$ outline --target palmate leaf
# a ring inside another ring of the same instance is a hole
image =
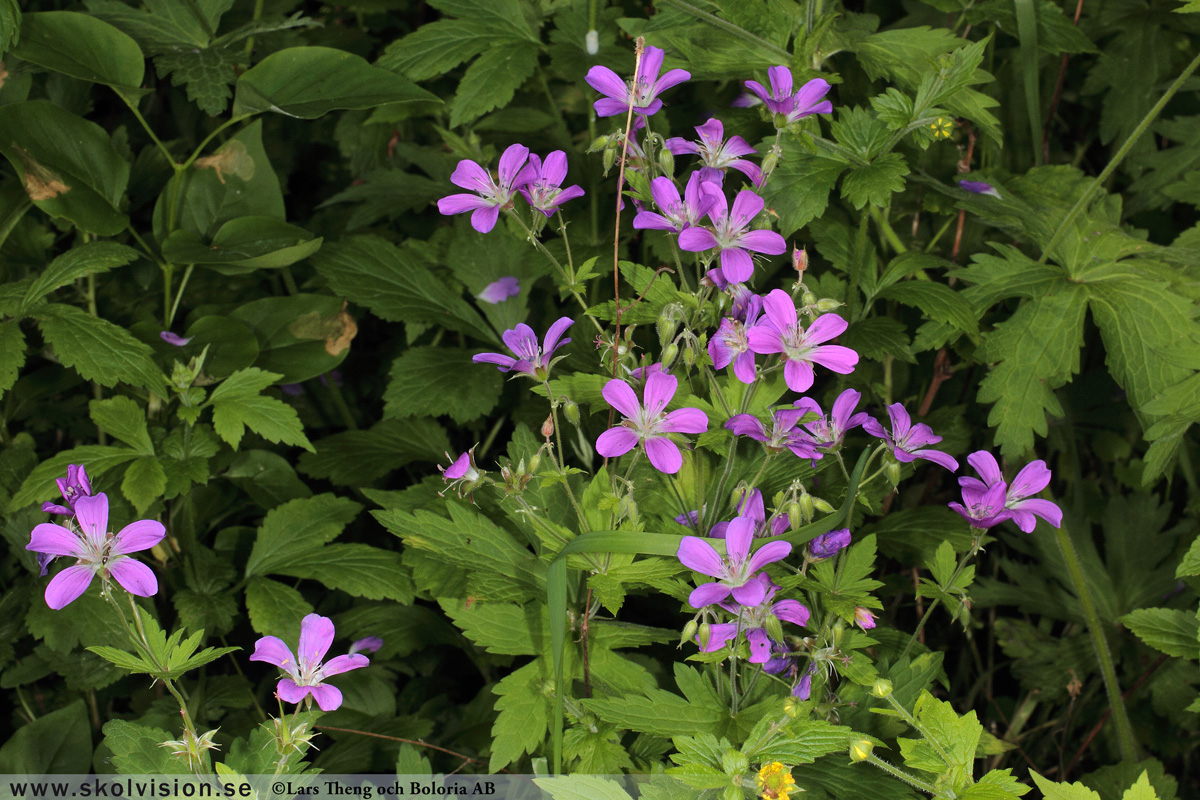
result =
[[[846,161],[827,155],[809,153],[792,143],[790,138],[785,141],[782,157],[765,188],[763,195],[766,205],[778,214],[780,232],[787,237],[823,214],[827,206],[830,192],[834,189],[837,179],[848,165]]]
[[[234,67],[238,63],[240,54],[235,47],[206,47],[194,49],[173,49],[156,56],[154,60],[155,66],[161,78],[171,77],[173,86],[186,85],[188,99],[196,103],[208,116],[218,116],[224,112],[233,93],[231,87],[237,77]]]
[[[278,507],[268,513],[259,529],[255,542],[245,566],[246,577],[269,574],[285,567],[294,560],[320,548],[337,537],[342,531],[360,512],[361,506],[353,501],[328,494],[323,494],[309,498],[293,500]]]
[[[205,405],[213,407],[213,429],[236,450],[247,427],[269,441],[301,446],[311,452],[315,450],[303,432],[303,427],[295,410],[280,400],[259,394],[262,390],[274,383],[282,376],[255,368],[247,368],[234,373],[213,391]]]
[[[489,762],[489,772],[496,772],[514,762],[526,753],[532,753],[545,738],[547,726],[547,700],[542,689],[547,678],[544,659],[538,658],[505,677],[492,690],[498,697],[496,704],[497,716],[492,728],[492,750]]]
[[[538,49],[523,43],[491,48],[485,52],[467,68],[451,106],[450,125],[456,127],[474,120],[493,109],[507,105],[519,87],[532,76],[537,65]]]
[[[1150,646],[1171,656],[1195,660],[1200,658],[1200,621],[1194,613],[1175,609],[1157,608],[1144,608],[1132,612],[1121,618],[1121,622],[1131,629],[1137,636]]]
[[[447,415],[460,425],[490,412],[499,400],[504,384],[503,377],[497,369],[472,363],[471,356],[477,351],[448,347],[412,347],[393,362],[388,386],[384,394],[384,417],[398,419],[427,415],[436,416]],[[435,461],[442,453],[434,451]]]

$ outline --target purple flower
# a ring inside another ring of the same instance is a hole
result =
[[[502,338],[506,346],[515,354],[516,358],[496,353],[482,353],[473,356],[473,363],[488,363],[495,364],[501,372],[519,371],[541,381],[547,380],[550,369],[554,362],[553,353],[559,348],[570,342],[569,338],[561,338],[564,332],[573,324],[573,320],[564,316],[555,321],[548,330],[540,347],[533,329],[521,322],[515,328],[504,331]]]
[[[649,229],[673,231],[677,233],[696,225],[716,200],[702,190],[703,182],[698,171],[693,172],[687,183],[682,201],[673,180],[666,177],[656,177],[651,182],[651,194],[655,204],[661,213],[657,213],[643,210],[636,214],[632,224],[635,229]]]
[[[357,640],[353,642],[348,652],[350,656],[359,653],[373,653],[379,650],[383,645],[383,639],[377,636],[369,636]]]
[[[141,520],[132,523],[113,536],[108,531],[109,502],[104,492],[93,496],[81,496],[76,499],[75,510],[79,532],[51,523],[43,523],[34,527],[27,550],[45,554],[76,558],[76,564],[63,569],[51,580],[45,591],[45,600],[51,609],[61,609],[84,593],[98,573],[105,582],[111,577],[133,595],[150,596],[158,591],[158,583],[152,569],[128,556],[132,553],[152,548],[165,536],[165,527],[156,520]]]
[[[699,136],[699,141],[690,142],[680,137],[666,139],[665,146],[673,155],[692,154],[699,155],[704,166],[700,171],[701,179],[707,181],[720,181],[726,168],[732,168],[742,172],[757,186],[761,181],[761,170],[757,165],[740,157],[758,152],[740,136],[735,135],[724,140],[723,125],[719,120],[712,118],[702,125],[695,128]]]
[[[870,611],[863,607],[856,607],[854,610],[855,623],[863,630],[869,630],[876,627],[876,616]]]
[[[652,115],[662,108],[662,102],[657,96],[662,92],[689,79],[690,73],[681,69],[673,69],[659,77],[664,58],[664,50],[647,45],[635,78],[632,97],[633,108],[638,114]],[[598,117],[606,117],[626,113],[631,101],[630,86],[609,68],[598,65],[592,67],[587,74],[585,80],[591,87],[606,96],[593,104]]]
[[[957,181],[960,187],[972,193],[989,195],[997,198],[1001,197],[1000,193],[991,185],[982,181],[973,181],[962,179]]]
[[[814,560],[828,559],[849,545],[852,537],[848,527],[826,533],[816,537],[808,543],[810,557]]]
[[[480,301],[492,304],[497,304],[517,295],[521,289],[517,277],[506,276],[487,285],[476,297]]]
[[[1061,526],[1062,510],[1052,501],[1030,497],[1046,488],[1051,478],[1051,474],[1044,461],[1039,459],[1027,464],[1005,489],[1003,508],[1019,529],[1026,533],[1032,532],[1036,525],[1036,517],[1040,517],[1056,528]],[[965,501],[968,491],[979,493],[1005,485],[998,463],[991,453],[982,450],[968,455],[967,462],[983,477],[982,481],[968,477],[959,478]]]
[[[916,458],[927,459],[952,471],[957,471],[959,465],[956,459],[944,452],[925,448],[926,445],[933,444],[941,441],[942,437],[935,435],[927,424],[921,423],[912,425],[910,416],[900,403],[896,403],[887,407],[891,423],[891,432],[885,431],[877,420],[870,418],[863,423],[864,430],[872,436],[882,439],[888,444],[897,460],[904,463],[910,463]]]
[[[792,391],[806,392],[814,382],[814,363],[841,374],[851,373],[858,361],[858,353],[844,346],[821,344],[840,335],[848,327],[846,322],[836,314],[824,314],[814,320],[807,330],[800,325],[793,300],[784,290],[774,289],[763,299],[765,317],[748,333],[751,350],[760,354],[783,353],[785,382]]]
[[[779,540],[768,542],[750,556],[750,546],[754,538],[754,522],[748,518],[739,517],[730,522],[726,530],[726,556],[722,557],[707,540],[689,535],[683,538],[677,552],[678,559],[687,567],[695,571],[718,579],[719,581],[702,584],[691,592],[688,602],[692,607],[699,608],[723,601],[732,594],[734,600],[744,606],[759,606],[767,597],[766,587],[755,574],[766,565],[786,558],[791,552],[791,543]]]
[[[796,92],[793,88],[793,78],[790,70],[782,65],[767,69],[771,89],[769,93],[762,85],[755,81],[746,81],[745,86],[758,96],[772,113],[785,115],[787,125],[814,114],[828,114],[832,112],[832,103],[827,100],[821,102],[831,87],[825,80],[818,78],[808,81]]]
[[[544,162],[536,155],[530,155],[527,170],[531,171],[532,179],[518,190],[533,207],[540,211],[547,217],[551,217],[562,203],[584,195],[584,191],[576,184],[565,189],[559,188],[566,177],[568,167],[566,155],[563,151],[557,150],[548,154]]]
[[[444,215],[453,215],[472,211],[471,224],[479,233],[488,233],[495,227],[501,208],[510,208],[515,192],[535,178],[538,172],[527,164],[529,149],[521,144],[512,144],[504,151],[499,162],[499,181],[495,180],[490,174],[474,161],[464,160],[459,162],[450,179],[457,186],[468,189],[477,194],[455,194],[437,200],[439,211]]]
[[[703,190],[711,195],[713,202],[706,213],[714,228],[691,227],[680,233],[678,245],[683,251],[700,252],[716,248],[720,253],[720,265],[724,279],[734,284],[748,280],[753,275],[754,263],[748,251],[774,255],[782,254],[787,248],[782,236],[771,230],[748,230],[749,225],[763,208],[765,201],[751,190],[741,190],[736,197],[731,212],[723,192],[710,183],[704,185]]]
[[[968,478],[959,478],[964,503],[952,502],[948,503],[949,507],[960,515],[974,528],[986,529],[1002,523],[1011,517],[1011,513],[1004,508],[1007,486],[1002,480],[990,486],[984,486],[978,481]],[[966,480],[984,487],[981,489],[974,485],[967,485]]]
[[[767,664],[771,659],[773,641],[768,636],[766,629],[769,617],[803,626],[807,625],[810,615],[809,610],[797,600],[789,599],[772,602],[779,587],[765,573],[761,573],[752,581],[761,585],[764,597],[761,602],[753,606],[739,606],[726,602],[721,603],[722,608],[739,617],[740,622],[719,623],[710,626],[710,634],[707,646],[701,646],[701,652],[716,652],[736,637],[739,628],[749,642],[751,653],[749,663]]]
[[[48,501],[43,503],[42,512],[71,516],[75,513],[74,509],[78,500],[83,497],[91,496],[92,492],[90,482],[84,465],[69,465],[66,479],[59,478],[55,479],[66,504],[65,507]]]
[[[717,331],[709,341],[708,351],[715,369],[723,369],[732,363],[734,375],[742,382],[748,384],[753,383],[756,377],[755,354],[750,349],[747,333],[748,328],[742,322],[728,318],[723,318]]]
[[[812,678],[816,671],[816,663],[810,663],[803,676],[796,682],[796,678],[799,673],[799,654],[792,650],[785,644],[778,642],[772,642],[772,656],[763,666],[764,672],[778,675],[786,672],[795,683],[791,691],[792,696],[800,700],[808,700],[811,696],[811,686]]]
[[[187,345],[192,339],[192,337],[182,337],[170,331],[161,331],[159,335],[161,340],[169,344],[179,347]]]
[[[861,394],[853,389],[846,389],[835,400],[829,417],[827,418],[818,403],[810,398],[802,398],[795,403],[795,407],[806,412],[816,413],[820,418],[803,424],[813,442],[820,447],[834,449],[840,446],[845,434],[850,430],[861,425],[870,418],[866,412],[852,413],[861,399]]]
[[[450,466],[444,468],[439,465],[438,468],[442,473],[444,481],[453,480],[457,480],[465,477],[469,479],[473,479],[479,475],[473,464],[472,453],[469,451],[461,454],[457,459],[453,459]],[[445,454],[449,459],[449,453]]]
[[[277,685],[277,693],[280,699],[289,703],[299,703],[310,694],[322,711],[333,711],[341,706],[343,698],[340,689],[323,683],[326,677],[369,666],[369,659],[358,653],[339,656],[322,663],[334,639],[335,629],[331,619],[313,613],[305,616],[301,622],[297,660],[288,646],[276,636],[264,636],[257,641],[254,653],[249,660],[267,662],[284,670],[290,676],[280,680]]]
[[[757,441],[763,442],[768,449],[774,452],[779,452],[786,448],[798,457],[816,460],[822,457],[815,449],[811,438],[796,426],[807,412],[802,409],[781,408],[773,411],[771,429],[769,433],[762,422],[756,417],[750,414],[739,414],[732,417],[725,423],[725,427],[736,435],[747,436]]]
[[[705,278],[720,290],[732,298],[730,313],[733,318],[751,326],[761,313],[763,308],[762,298],[752,292],[744,283],[738,282],[732,283],[726,280],[722,270],[718,267],[707,271]]]
[[[665,409],[677,391],[678,380],[668,373],[656,372],[647,376],[643,393],[645,407],[639,402],[632,388],[625,382],[619,379],[610,380],[601,391],[605,400],[625,417],[620,424],[602,433],[596,443],[596,452],[605,458],[621,456],[643,442],[649,462],[661,472],[673,475],[682,467],[682,456],[677,445],[666,436],[670,433],[682,433],[697,434],[705,432],[708,426],[708,416],[698,409],[685,408],[665,413]]]
[[[761,491],[756,488],[743,493],[735,508],[735,518],[748,518],[753,524],[753,534],[755,538],[780,535],[788,528],[788,520],[786,516],[775,515],[769,523],[766,517],[764,500]],[[713,538],[725,539],[729,522],[719,522],[713,525],[709,535]]]

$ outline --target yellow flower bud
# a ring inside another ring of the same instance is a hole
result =
[[[873,748],[873,743],[866,739],[858,739],[851,742],[849,748],[849,755],[852,762],[858,763],[866,760],[871,756]]]

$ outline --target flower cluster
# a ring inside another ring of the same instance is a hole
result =
[[[1010,485],[1005,482],[999,464],[990,452],[979,450],[968,456],[967,461],[983,479],[959,477],[963,503],[951,502],[948,506],[958,513],[973,527],[983,529],[991,528],[1011,519],[1023,533],[1031,533],[1036,525],[1037,516],[1056,528],[1061,526],[1062,511],[1054,502],[1032,496],[1046,488],[1052,476],[1044,461],[1036,460],[1026,465],[1015,477]]]
[[[471,192],[451,195],[438,200],[438,209],[444,216],[471,212],[471,224],[479,233],[488,233],[493,229],[498,219],[500,211],[512,209],[515,196],[518,192],[529,202],[530,206],[548,217],[552,216],[561,204],[585,194],[579,186],[561,187],[568,169],[564,151],[553,151],[543,161],[522,144],[512,144],[500,157],[498,173],[495,177],[476,162],[466,159],[459,162],[450,179],[452,183]]]

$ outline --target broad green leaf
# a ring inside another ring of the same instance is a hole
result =
[[[142,457],[132,463],[127,470],[121,486],[123,494],[135,507],[139,515],[143,514],[155,500],[162,496],[166,490],[167,480],[163,467],[157,458],[151,455]]]
[[[504,655],[538,655],[543,652],[545,633],[545,620],[540,616],[540,606],[530,604],[471,602],[464,607],[463,601],[457,598],[439,598],[438,602],[444,612],[463,632],[470,640],[489,652]]]
[[[242,305],[227,315],[233,320],[244,324],[253,330],[259,344],[260,351],[255,363],[259,368],[280,374],[278,383],[296,383],[328,374],[342,362],[349,351],[346,336],[353,321],[344,310],[345,301],[328,295],[300,294],[290,296],[266,297]],[[313,387],[321,394],[329,389]]]
[[[485,341],[499,344],[499,339],[474,309],[431,273],[427,265],[419,260],[411,250],[399,248],[380,238],[371,236],[355,236],[327,245],[312,260],[319,272],[326,277],[335,292],[366,307],[384,320],[396,322],[437,324],[450,329],[463,331]]]
[[[857,209],[861,210],[868,204],[874,207],[882,207],[887,205],[892,194],[903,191],[905,185],[904,178],[910,170],[903,156],[898,153],[893,152],[881,155],[870,164],[863,166],[853,166],[843,179],[842,186],[842,197],[848,201]]]
[[[369,483],[414,461],[435,462],[443,460],[450,445],[445,430],[436,422],[427,418],[403,420],[382,420],[369,430],[345,431],[317,441],[315,452],[301,456],[298,465],[299,471],[316,478],[325,478],[339,485],[361,485]]]
[[[489,413],[499,400],[503,387],[503,378],[497,369],[484,369],[470,361],[474,351],[448,347],[415,347],[407,350],[393,362],[388,386],[384,394],[384,417],[399,419],[416,416],[449,416],[459,425]]]
[[[21,10],[16,0],[0,0],[0,57],[4,56],[9,47],[18,40],[22,17]]]
[[[927,281],[914,280],[894,284],[882,290],[878,295],[879,299],[892,300],[920,309],[927,318],[953,325],[960,330],[973,334],[978,332],[978,321],[969,303],[958,293],[943,284]]]
[[[336,538],[361,510],[360,505],[348,499],[322,494],[310,498],[293,500],[278,507],[268,513],[259,529],[255,542],[245,566],[245,577],[269,574],[296,558],[321,547]]]
[[[303,432],[303,427],[295,410],[284,402],[259,393],[280,378],[279,374],[266,372],[256,368],[248,368],[234,373],[213,391],[206,404],[213,407],[213,423],[215,431],[236,450],[243,436],[246,427],[269,441],[300,446],[312,453],[313,447]]]
[[[46,213],[69,220],[85,231],[103,236],[113,236],[125,229],[129,218],[119,210],[129,177],[130,166],[114,148],[108,134],[98,126],[43,99],[8,105],[0,118],[0,150],[17,172],[30,199]]]
[[[1153,758],[1147,758],[1140,761],[1124,761],[1106,766],[1082,776],[1081,781],[1100,794],[1102,800],[1125,800],[1124,796],[1131,785],[1138,783],[1144,775],[1149,785],[1162,800],[1178,800],[1178,782],[1174,777],[1166,773],[1163,763]]]
[[[713,697],[711,704],[699,702],[694,703],[669,691],[657,690],[643,697],[620,697],[598,698],[579,701],[587,710],[620,728],[661,736],[694,735],[707,733],[718,734],[729,724],[729,711]]]
[[[1195,660],[1200,658],[1200,621],[1194,613],[1177,609],[1155,608],[1144,608],[1132,612],[1119,619],[1123,623],[1148,645],[1171,656]]]
[[[188,13],[189,3],[174,3],[151,0],[147,5],[164,9],[168,13],[152,13],[116,0],[84,0],[84,4],[92,15],[118,28],[133,38],[147,55],[155,55],[178,48],[201,48],[208,44],[209,38],[194,16]],[[172,6],[181,13],[177,14],[170,13]]]
[[[239,51],[234,47],[212,47],[170,50],[155,57],[154,62],[157,70],[162,78],[171,77],[173,86],[186,86],[188,99],[196,103],[209,117],[223,114],[233,93],[230,87],[237,77],[235,65],[239,63]]]
[[[226,316],[211,315],[198,318],[191,322],[183,336],[191,340],[182,352],[186,354],[207,352],[204,364],[204,373],[218,379],[226,378],[234,372],[248,367],[254,364],[260,352],[259,344],[253,330],[239,320]]]
[[[475,21],[442,19],[422,25],[417,30],[390,44],[375,65],[401,74],[415,81],[427,80],[445,73],[497,43],[497,31]]]
[[[69,464],[81,464],[86,466],[89,475],[93,480],[113,468],[138,458],[140,453],[129,448],[103,445],[85,445],[60,452],[38,465],[25,479],[9,503],[9,512],[14,511],[32,503],[48,500],[58,495],[55,478],[65,477]]]
[[[492,688],[497,697],[496,706],[498,714],[492,728],[492,749],[489,761],[489,772],[496,772],[515,761],[526,753],[531,753],[544,741],[547,725],[547,701],[543,693],[543,685],[546,679],[543,659],[537,659],[508,675]]]
[[[237,79],[233,111],[235,115],[270,111],[304,119],[314,119],[336,109],[360,109],[395,103],[438,103],[438,98],[397,74],[372,66],[359,56],[344,51],[321,47],[294,47],[274,52]]]
[[[1030,773],[1037,786],[1043,793],[1044,800],[1101,800],[1099,795],[1081,783],[1056,783],[1044,778],[1032,769]]]
[[[229,479],[249,495],[252,500],[263,508],[269,510],[291,500],[312,497],[312,492],[296,473],[290,462],[276,453],[265,450],[242,450],[235,455],[226,474]]]
[[[1007,320],[986,336],[977,356],[982,361],[998,361],[981,383],[978,396],[979,402],[996,403],[989,415],[988,424],[996,428],[996,439],[1006,457],[1015,458],[1031,450],[1034,444],[1034,433],[1045,437],[1047,429],[1046,413],[1060,416],[1064,412],[1052,391],[1067,382],[1078,369],[1085,308],[1086,292],[1074,287],[1047,296],[1027,301]]]
[[[848,166],[847,162],[827,155],[810,154],[798,147],[784,147],[784,155],[764,188],[763,195],[766,205],[779,215],[778,225],[782,234],[788,236],[823,214],[827,206],[830,192],[834,189],[837,179]]]
[[[74,368],[83,378],[110,387],[123,383],[158,391],[165,382],[165,378],[151,358],[153,351],[149,346],[136,339],[124,329],[104,319],[92,316],[77,307],[50,303],[36,309],[35,315],[43,335],[63,365]]]
[[[871,317],[857,322],[850,326],[839,340],[844,345],[850,347],[863,356],[881,361],[886,355],[910,363],[916,363],[904,325],[900,321],[890,317]]]
[[[33,722],[20,726],[0,749],[0,772],[9,774],[42,775],[60,773],[86,773],[90,770],[92,746],[91,730],[83,700],[76,700],[69,705],[38,717]]]
[[[832,753],[846,752],[853,731],[847,727],[839,726],[820,720],[798,720],[790,724],[780,735],[769,738],[764,746],[746,753],[747,757],[760,762],[780,761],[789,765],[810,763],[822,756]]]
[[[0,399],[16,382],[21,368],[24,364],[26,359],[26,344],[24,335],[19,326],[19,320],[8,320],[0,324]]]
[[[154,447],[148,432],[145,409],[129,397],[117,396],[112,398],[89,401],[89,411],[93,422],[102,430],[127,444],[142,455],[154,455]]]
[[[492,32],[496,38],[506,41],[525,41],[534,45],[541,45],[540,40],[526,18],[525,6],[518,0],[433,0],[430,4],[445,14],[465,20],[469,20]]]
[[[34,277],[27,290],[21,304],[21,310],[26,311],[36,302],[51,292],[87,275],[100,274],[135,261],[140,255],[132,248],[113,242],[90,242],[78,245],[59,256]]]
[[[144,57],[137,43],[119,29],[89,14],[66,11],[46,11],[25,14],[22,21],[20,44],[12,49],[15,56],[44,68],[86,81],[136,89],[142,85],[144,74]]]
[[[261,635],[275,635],[287,642],[297,642],[299,634],[301,621],[307,613],[313,613],[313,608],[295,588],[271,579],[256,575],[246,586],[246,607],[252,628]]]
[[[570,775],[566,776],[534,778],[533,782],[546,792],[555,800],[632,800],[631,796],[615,781],[591,775]]]
[[[507,105],[519,87],[532,76],[537,65],[538,49],[527,44],[511,44],[487,50],[469,66],[464,75],[451,105],[450,126],[455,127],[471,122],[495,108]]]
[[[307,550],[277,561],[268,571],[272,573],[298,578],[316,580],[332,590],[340,590],[352,596],[376,600],[390,599],[406,604],[413,601],[413,588],[402,563],[400,553],[362,544],[330,544]]]
[[[172,740],[173,735],[168,731],[137,724],[122,719],[114,719],[105,723],[103,729],[105,747],[112,753],[111,760],[114,767],[122,773],[135,775],[156,774],[185,774],[189,772],[185,761],[173,757],[166,749],[159,746],[161,742]]]
[[[1151,784],[1147,773],[1143,772],[1138,779],[1124,794],[1122,800],[1159,800],[1158,796]]]
[[[222,225],[209,244],[204,244],[196,234],[185,230],[177,230],[162,244],[163,257],[176,264],[198,263],[225,275],[246,274],[258,268],[279,268],[290,265],[310,256],[318,250],[323,240],[305,230],[274,218],[250,216],[234,219]]]
[[[1200,575],[1200,537],[1197,537],[1193,542],[1176,570],[1175,577],[1180,578]]]

